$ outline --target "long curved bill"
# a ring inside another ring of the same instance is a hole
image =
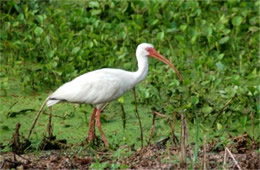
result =
[[[152,57],[161,61],[170,66],[176,73],[180,81],[184,81],[183,80],[179,72],[173,64],[168,60],[160,54],[154,49],[152,49],[152,51],[150,53],[150,57]]]

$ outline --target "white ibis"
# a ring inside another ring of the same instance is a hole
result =
[[[137,46],[136,55],[138,63],[138,69],[136,72],[132,72],[119,69],[114,69],[106,68],[93,71],[84,74],[78,77],[71,81],[64,84],[60,87],[52,94],[48,97],[47,106],[49,107],[60,102],[83,103],[90,104],[94,105],[94,109],[90,119],[89,131],[88,136],[88,141],[93,142],[95,135],[95,118],[96,120],[96,124],[101,134],[105,146],[108,146],[108,142],[106,138],[102,129],[100,119],[102,108],[105,104],[111,101],[116,99],[122,95],[127,91],[133,88],[146,77],[148,70],[148,57],[152,57],[157,59],[163,62],[173,68],[177,74],[180,80],[182,80],[179,73],[172,63],[165,58],[161,55],[154,49],[153,45],[147,43],[143,43]]]

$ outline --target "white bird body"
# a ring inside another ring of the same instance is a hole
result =
[[[49,107],[59,102],[64,101],[75,103],[85,103],[95,105],[97,109],[100,109],[107,103],[118,98],[127,91],[133,88],[137,84],[145,78],[148,72],[148,56],[141,56],[137,54],[138,65],[138,69],[136,72],[132,72],[119,69],[114,69],[106,68],[93,71],[84,74],[76,78],[71,81],[64,84],[60,87],[52,94],[48,97],[47,106]]]
[[[98,108],[102,108],[104,104],[111,101],[116,99],[127,91],[131,89],[135,86],[137,81],[139,81],[136,72],[130,72],[119,69],[110,69],[106,68],[89,72],[82,75],[69,82],[66,83],[57,89],[49,98],[47,105],[49,107],[61,101],[65,101],[75,103],[86,103],[94,105]]]
[[[148,57],[153,57],[167,64],[174,69],[178,76],[180,80],[182,80],[178,72],[172,63],[166,59],[156,51],[152,45],[147,43],[143,43],[137,46],[136,55],[138,63],[138,69],[136,72],[132,72],[119,69],[112,69],[106,68],[93,71],[86,73],[76,78],[71,81],[66,83],[60,87],[52,94],[47,98],[47,106],[50,107],[55,104],[63,101],[75,103],[85,103],[95,105],[95,107],[90,119],[90,123],[88,141],[93,142],[95,135],[95,119],[103,140],[106,146],[108,146],[108,142],[101,127],[100,116],[102,107],[107,103],[111,101],[116,99],[122,95],[127,91],[133,88],[141,81],[145,78],[148,72]]]

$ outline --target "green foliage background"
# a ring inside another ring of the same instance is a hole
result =
[[[218,122],[225,124],[233,123],[235,119],[240,121],[239,127],[248,122],[251,114],[258,118],[260,113],[259,94],[260,90],[259,79],[259,11],[260,1],[245,1],[239,0],[217,1],[210,0],[202,1],[186,1],[182,0],[168,1],[163,0],[125,1],[110,0],[106,1],[64,1],[52,0],[48,1],[26,0],[1,1],[0,59],[1,67],[0,77],[1,81],[1,89],[8,97],[8,90],[10,86],[10,79],[14,77],[20,82],[17,88],[21,88],[25,91],[36,91],[47,90],[52,91],[63,83],[72,79],[79,75],[92,70],[107,67],[115,67],[133,71],[137,69],[136,65],[135,50],[138,44],[144,42],[152,43],[158,51],[175,64],[184,79],[184,83],[180,84],[174,72],[166,66],[151,59],[149,74],[146,80],[137,87],[139,103],[150,105],[165,113],[172,113],[174,109],[186,113],[191,120],[198,116],[201,120],[211,122],[220,114]],[[223,110],[224,105],[230,100],[230,104]],[[259,119],[255,120],[259,123]]]

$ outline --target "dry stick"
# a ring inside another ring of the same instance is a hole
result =
[[[206,141],[206,136],[204,136],[203,152],[202,168],[203,170],[207,170],[206,154],[207,148],[207,141],[206,143],[207,139]]]
[[[185,136],[185,141],[186,143],[184,144],[187,144],[189,140],[188,131],[187,125],[188,127],[187,122],[184,116],[184,123],[185,127],[184,125],[185,129],[185,132],[184,130],[185,134],[184,132]]]
[[[224,157],[223,164],[223,169],[225,170],[227,168],[225,168],[227,157],[227,150],[225,149]]]
[[[229,147],[225,147],[225,151],[226,149],[227,151],[228,152],[230,156],[233,160],[239,170],[242,170],[238,163],[234,157],[233,155],[228,148]]]
[[[154,111],[154,114],[158,115],[160,117],[167,118],[165,119],[170,120],[169,116],[163,114],[156,111]]]
[[[175,136],[174,132],[175,130],[175,123],[176,119],[177,111],[174,111],[173,114],[173,118],[172,125],[169,126],[171,127],[172,143],[173,146],[174,143],[174,139],[176,138],[177,139]],[[169,124],[170,124],[170,120],[169,119]]]
[[[184,116],[184,133],[185,147],[185,153],[187,150],[186,145],[188,142],[189,141],[188,128],[187,120],[186,120]],[[188,152],[188,155],[190,158],[191,161],[193,156],[192,153],[193,152]]]
[[[172,144],[174,144],[175,134],[174,136],[175,124],[176,116],[177,112],[175,110],[174,115],[174,117],[171,125],[171,120],[169,116],[163,114],[156,111],[154,111],[154,115],[156,115],[163,118],[167,119],[169,125],[171,129]]]
[[[173,114],[173,119],[171,127],[172,135],[172,144],[174,144],[175,134],[174,135],[175,127],[175,123],[176,119],[177,111],[174,111]]]
[[[147,145],[151,144],[152,134],[153,136],[155,123],[156,114],[154,113],[153,112],[152,124],[152,128],[151,126],[149,138],[147,143],[149,144]]]
[[[134,86],[133,90],[135,102],[135,112],[136,116],[138,119],[140,130],[140,134],[141,144],[141,148],[143,148],[143,130],[142,125],[138,111],[137,106],[136,93],[135,88]]]
[[[56,118],[66,119],[66,116],[61,116],[52,114],[52,117],[58,117]],[[50,115],[48,113],[44,112],[42,113],[45,115]]]
[[[212,127],[214,126],[216,122],[219,117],[227,107],[232,101],[236,96],[235,94],[229,101],[228,99],[228,101],[220,110],[218,114],[213,122]]]
[[[15,101],[9,108],[10,111],[18,102],[19,101]]]
[[[109,104],[110,103],[106,103],[101,109],[103,111]]]
[[[123,129],[125,129],[126,125],[126,114],[122,103],[120,103],[120,108],[121,106],[122,113],[121,118],[122,116]]]
[[[35,117],[35,118],[33,122],[32,126],[27,137],[27,139],[28,141],[30,137],[33,129],[39,117],[39,116],[43,109],[49,98],[50,97],[47,97],[41,107],[39,111]]]
[[[181,114],[181,123],[182,121],[181,130],[181,166],[183,169],[186,165],[186,153],[185,138],[185,128],[186,130],[185,125],[185,119],[183,114]]]
[[[4,166],[6,161],[4,158],[0,167],[0,169],[3,169]]]
[[[254,129],[254,113],[252,112],[251,111],[250,115],[252,123],[252,135],[253,133],[252,138],[254,143],[254,135],[255,137],[254,133],[255,135],[254,131],[255,127]]]
[[[18,122],[16,125],[15,133],[13,135],[13,139],[12,137],[13,142],[12,142],[15,146],[17,148],[16,152],[17,150],[19,153],[20,149],[20,145],[21,145],[20,141],[20,137],[19,130],[21,126],[22,125]]]
[[[27,161],[28,161],[29,164],[31,161],[23,156],[18,154],[14,153],[15,155]]]
[[[51,121],[52,121],[52,110],[50,106],[49,110],[50,110],[49,118],[48,127],[47,125],[47,130],[49,137],[49,139],[52,139],[52,135],[53,137],[52,133],[53,135],[52,131],[53,132]]]

